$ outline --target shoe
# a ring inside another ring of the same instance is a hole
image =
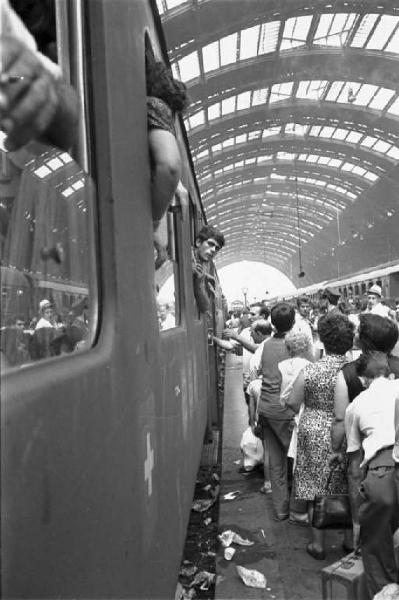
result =
[[[312,543],[308,543],[306,547],[306,552],[315,559],[318,560],[324,560],[325,558],[325,552],[323,551],[317,550],[314,548]]]
[[[272,520],[279,522],[286,520],[290,517],[289,516],[288,514],[277,514],[271,518],[274,519]]]
[[[263,494],[268,494],[272,492],[271,486],[271,482],[266,480],[260,489],[259,492]]]
[[[299,513],[291,511],[289,517],[289,523],[291,524],[303,526],[307,526],[309,523],[308,514],[306,513]]]

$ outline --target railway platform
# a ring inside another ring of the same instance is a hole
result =
[[[236,600],[257,599],[288,600],[322,600],[321,570],[345,555],[342,549],[343,533],[336,531],[327,532],[326,560],[315,560],[306,553],[305,548],[308,538],[307,526],[274,521],[270,494],[263,495],[259,491],[263,482],[263,473],[257,470],[249,474],[240,473],[241,460],[240,441],[242,433],[247,426],[247,410],[242,391],[242,373],[241,358],[233,354],[227,354],[226,359],[222,453],[222,468],[218,531],[232,530],[255,543],[250,546],[241,546],[233,543],[236,552],[230,561],[224,558],[224,547],[219,543],[216,560],[217,581],[214,600]],[[258,571],[264,575],[267,582],[265,590],[246,586],[237,573],[236,565]],[[234,500],[223,499],[230,492],[238,492]]]

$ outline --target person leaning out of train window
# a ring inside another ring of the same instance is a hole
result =
[[[382,303],[382,289],[379,285],[375,284],[369,288],[367,294],[368,304],[366,312],[379,315],[383,317],[387,317],[391,318],[395,320],[395,313],[386,305]]]
[[[73,143],[75,136],[79,111],[78,97],[73,87],[63,81],[61,70],[58,65],[38,51],[35,40],[18,16],[10,6],[8,0],[0,0],[0,23],[1,27],[0,44],[0,62],[1,66],[0,83],[0,129],[7,135],[5,146],[10,151],[16,150],[33,140],[43,141],[67,150]]]
[[[155,268],[159,268],[167,257],[166,248],[167,244],[166,229],[161,231],[159,226],[162,219],[179,186],[182,192],[185,186],[179,185],[181,174],[181,158],[174,124],[176,115],[184,111],[189,102],[185,84],[178,80],[174,79],[169,69],[160,61],[153,64],[147,63],[146,73],[147,97],[147,117],[151,172],[151,189],[152,211],[154,234],[154,245],[158,255]]]
[[[210,271],[213,260],[218,252],[224,246],[225,240],[223,235],[217,228],[210,226],[204,226],[197,235],[194,247],[192,253],[192,265],[194,294],[199,311],[205,313],[209,311],[211,306],[211,299],[215,293],[215,278],[211,275]]]

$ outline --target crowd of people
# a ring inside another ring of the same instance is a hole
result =
[[[383,301],[381,287],[375,283],[369,290],[363,302],[355,298],[342,300],[339,293],[330,287],[323,290],[317,303],[304,296],[299,297],[294,304],[280,301],[269,310],[264,303],[256,303],[240,314],[230,313],[223,338],[215,341],[227,349],[226,342],[241,345],[251,356],[248,369],[243,359],[244,397],[249,406],[248,419],[254,435],[261,437],[264,447],[264,483],[260,491],[271,494],[275,520],[306,524],[309,529],[309,542],[305,549],[316,561],[326,558],[325,531],[313,522],[314,504],[317,497],[335,494],[347,494],[350,500],[352,527],[344,529],[342,549],[345,554],[357,549],[361,552],[370,600],[387,585],[399,583],[399,566],[395,557],[394,536],[399,527],[399,357],[397,353],[398,342],[399,298],[395,301],[396,311]],[[266,321],[270,329],[261,341],[254,333],[258,323]],[[244,333],[250,327],[251,341]]]

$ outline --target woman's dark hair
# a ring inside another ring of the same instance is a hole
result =
[[[221,249],[225,245],[225,240],[224,236],[219,230],[214,227],[210,226],[203,226],[197,235],[196,238],[199,242],[203,242],[208,239],[213,238],[219,245]]]
[[[170,70],[161,62],[156,62],[151,64],[148,62],[146,66],[146,76],[147,96],[153,96],[161,99],[170,107],[173,112],[181,112],[185,110],[189,104],[189,100],[186,89],[186,85],[182,82],[174,78]]]
[[[370,313],[371,314],[359,314],[359,345],[363,352],[376,351],[387,353],[391,352],[395,345],[398,339],[398,327],[393,321],[386,317]]]
[[[369,352],[361,355],[356,362],[356,371],[359,376],[364,376],[373,379],[380,376],[387,377],[390,371],[389,365],[386,353],[380,352]]]
[[[344,315],[335,310],[321,317],[318,323],[318,333],[327,353],[334,354],[343,355],[352,348],[353,344],[354,330],[354,324]]]
[[[293,327],[295,320],[295,311],[293,307],[289,304],[285,302],[280,302],[274,306],[271,310],[271,321],[274,326],[279,333],[284,333],[288,331]]]

